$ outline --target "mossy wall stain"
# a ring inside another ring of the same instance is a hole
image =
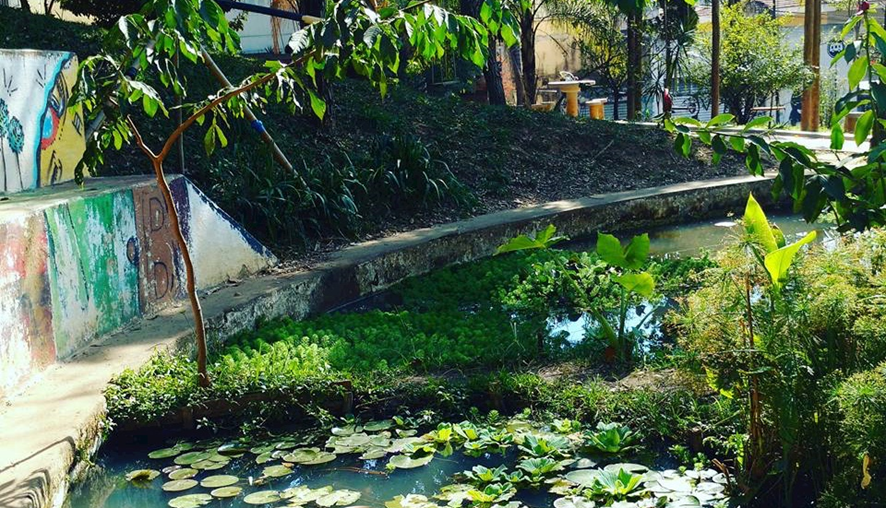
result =
[[[104,195],[90,200],[80,200],[46,211],[50,250],[50,278],[52,286],[53,313],[55,321],[65,326],[55,327],[55,343],[59,356],[66,356],[93,338],[117,328],[139,315],[138,284],[138,267],[129,260],[126,249],[129,240],[136,236],[133,201],[131,192]]]

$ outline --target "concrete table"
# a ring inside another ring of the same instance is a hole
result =
[[[578,102],[578,95],[581,85],[586,85],[591,86],[595,84],[595,80],[569,80],[567,81],[553,81],[548,83],[548,85],[557,89],[566,95],[567,100],[566,111],[567,115],[577,118],[579,109]]]

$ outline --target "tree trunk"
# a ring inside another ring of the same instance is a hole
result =
[[[509,49],[509,58],[511,65],[517,96],[517,104],[528,107],[532,104],[528,100],[524,84],[524,80],[522,64],[522,57],[520,45],[516,44]]]
[[[628,53],[627,86],[627,103],[628,109],[627,114],[628,120],[636,120],[641,109],[642,93],[642,86],[641,82],[642,70],[642,48],[640,31],[642,20],[642,11],[637,10],[631,13],[628,17],[627,35]]]
[[[490,36],[488,44],[489,53],[487,59],[483,72],[486,83],[487,91],[487,99],[489,104],[500,105],[506,105],[506,103],[501,75],[501,71],[498,64],[497,53],[497,39]],[[480,1],[476,0],[461,0],[459,8],[462,14],[479,19]]]
[[[492,105],[506,105],[506,99],[503,87],[501,72],[497,55],[497,40],[491,36],[489,39],[489,54],[487,59],[487,63],[483,71],[486,82],[488,104]]]
[[[32,8],[30,6],[29,0],[20,0],[20,6],[22,10],[29,13],[33,12]]]
[[[525,13],[520,20],[521,29],[520,40],[520,48],[524,81],[523,85],[525,96],[529,105],[534,104],[536,99],[537,89],[537,76],[536,71],[535,48],[534,14],[530,13]]]
[[[720,39],[721,34],[720,19],[720,0],[712,0],[711,6],[712,32],[711,74],[711,116],[714,117],[720,113]]]
[[[620,120],[619,106],[620,100],[620,93],[619,89],[615,89],[613,95],[613,120],[617,121]]]
[[[179,216],[163,171],[163,159],[158,157],[152,160],[158,186],[164,198],[170,220],[170,227],[180,251],[185,269],[186,279],[186,288],[194,317],[197,352],[198,383],[202,387],[210,387],[210,380],[207,369],[207,349],[205,337],[205,324],[201,304],[197,292],[195,274],[189,248],[182,232]]]

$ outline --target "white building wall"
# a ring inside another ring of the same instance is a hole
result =
[[[262,53],[271,52],[273,47],[273,40],[271,34],[271,16],[255,13],[249,13],[244,28],[240,33],[242,49],[244,53]],[[296,21],[282,19],[281,24],[281,34],[279,45],[281,52],[288,42],[290,37],[299,27]],[[270,8],[271,0],[240,0],[246,3]],[[227,19],[233,19],[241,11],[230,11]]]

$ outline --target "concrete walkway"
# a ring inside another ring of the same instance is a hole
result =
[[[492,254],[497,246],[517,234],[531,233],[554,223],[562,234],[578,237],[602,230],[643,228],[717,215],[727,210],[740,210],[752,190],[764,205],[770,200],[771,178],[737,177],[587,197],[491,214],[455,223],[405,233],[347,248],[311,271],[261,276],[216,290],[202,299],[209,335],[218,341],[253,326],[257,319],[290,315],[297,319],[329,309],[412,276],[453,263],[469,261]],[[0,410],[0,508],[39,508],[62,505],[71,477],[76,476],[79,461],[95,452],[104,431],[105,404],[102,392],[110,379],[124,369],[141,367],[157,351],[190,348],[192,322],[188,309],[179,305],[152,319],[133,323],[124,330],[88,347],[68,362],[49,368],[40,379]]]

